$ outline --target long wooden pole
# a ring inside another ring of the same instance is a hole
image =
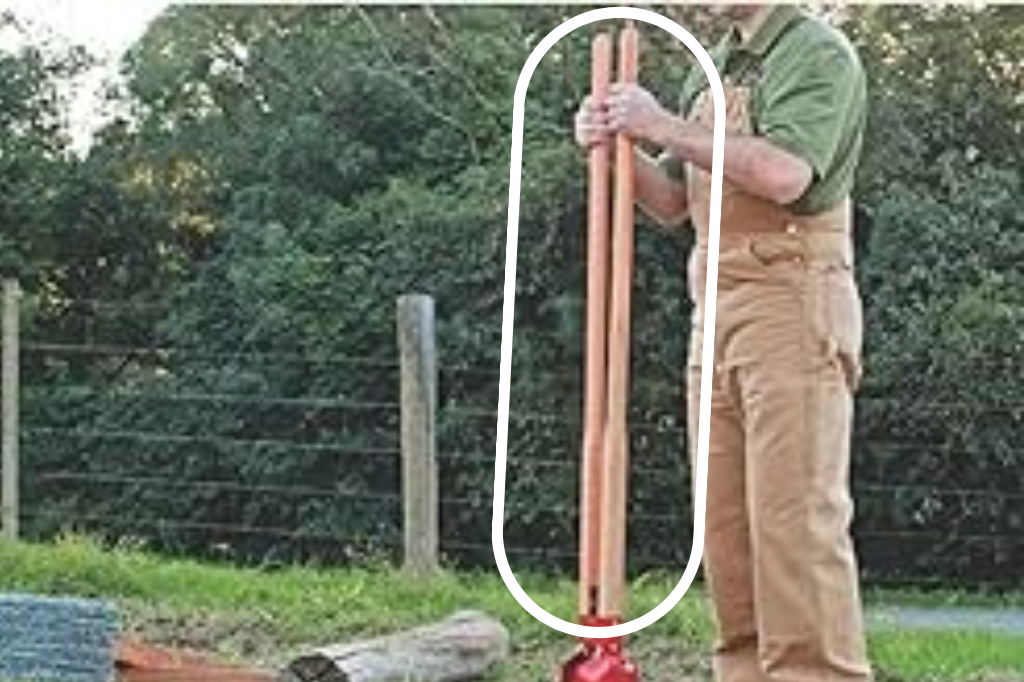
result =
[[[625,588],[626,525],[629,459],[627,420],[629,387],[631,300],[634,252],[634,177],[632,140],[624,134],[617,134],[615,142],[615,178],[613,216],[611,297],[609,317],[608,367],[604,456],[605,462],[601,499],[602,523],[600,557],[600,596],[599,609],[602,615],[615,619],[622,617]],[[620,34],[618,70],[618,82],[636,82],[638,66],[638,35],[635,25],[630,21]]]
[[[580,615],[598,616],[600,586],[601,514],[604,427],[606,422],[607,320],[610,202],[610,143],[595,144],[589,152],[587,301],[584,424],[581,509],[580,524]],[[609,95],[612,63],[612,39],[608,33],[600,33],[594,39],[592,45],[591,95],[599,103]]]

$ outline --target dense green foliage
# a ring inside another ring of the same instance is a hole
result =
[[[487,565],[507,202],[511,99],[522,64],[538,39],[575,11],[550,8],[179,7],[161,16],[123,62],[122,117],[106,125],[84,159],[69,155],[51,94],[67,75],[57,50],[3,53],[3,182],[16,188],[0,198],[3,245],[27,271],[26,507],[31,530],[44,536],[70,523],[117,536],[140,536],[165,549],[267,560],[354,558],[395,547],[398,530],[393,301],[401,294],[422,290],[437,298],[442,375],[440,431],[444,536],[452,557]],[[1021,204],[1024,9],[923,8],[853,8],[847,23],[871,75],[872,122],[858,193],[870,376],[861,406],[856,480],[866,572],[885,579],[951,578],[1006,582],[1020,575],[1023,415],[1018,388],[1024,354],[1023,208]],[[587,84],[589,31],[579,31],[548,54],[530,84],[519,239],[507,543],[543,553],[513,559],[564,565],[573,548],[583,281],[583,162],[570,140],[571,115]],[[633,556],[636,568],[684,562],[689,551],[680,369],[688,325],[682,265],[687,236],[644,229],[638,237],[635,331]],[[642,67],[645,82],[670,102],[690,61],[666,36],[651,35]]]
[[[995,10],[928,10],[897,8],[865,13],[853,24],[865,62],[871,70],[874,119],[861,181],[860,198],[871,217],[872,237],[862,273],[868,313],[869,396],[863,402],[859,469],[862,494],[861,524],[890,534],[872,543],[880,559],[875,569],[1019,581],[1022,516],[1024,416],[1020,387],[1024,369],[1024,206],[1020,201],[1024,152],[1016,142],[1024,132],[1024,56],[1020,41],[1024,31],[1024,9],[1008,7]],[[898,484],[897,494],[871,495],[870,483]]]

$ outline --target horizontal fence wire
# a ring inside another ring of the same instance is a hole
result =
[[[285,484],[243,483],[237,481],[188,479],[154,476],[135,476],[105,472],[46,471],[33,472],[33,479],[40,481],[79,482],[109,485],[136,485],[160,488],[181,488],[212,489],[218,491],[305,497],[319,497],[374,502],[382,501],[399,504],[402,496],[396,492],[369,492]],[[868,538],[908,539],[913,538],[986,542],[1005,541],[1012,545],[1024,545],[1024,536],[1011,536],[1003,534],[951,533],[947,531],[939,532],[923,527],[901,530],[858,529],[857,537]],[[575,516],[579,511],[578,505],[572,503],[539,505],[524,502],[506,501],[505,512]],[[628,511],[628,518],[635,522],[691,522],[690,517],[684,513],[638,511],[634,504]],[[491,500],[444,496],[439,501],[444,506],[475,508],[483,506],[490,507]],[[886,485],[885,490],[900,491],[899,487]],[[939,491],[948,494],[959,494],[954,490]],[[1022,496],[1001,496],[1018,500]]]
[[[326,356],[311,354],[254,351],[216,352],[186,347],[164,346],[130,346],[110,344],[90,344],[50,343],[34,340],[25,340],[21,346],[22,352],[28,354],[51,355],[134,357],[159,357],[163,358],[182,357],[193,360],[216,361],[249,361],[255,364],[270,363],[300,363],[316,365],[334,365],[393,370],[399,370],[398,361],[356,356]]]
[[[871,492],[888,494],[910,492],[939,496],[952,496],[968,498],[994,498],[1011,501],[1024,500],[1024,493],[1013,493],[991,488],[948,488],[921,482],[893,483],[857,478],[853,482],[854,489],[860,493],[867,493]],[[569,473],[579,472],[580,467],[580,459],[554,459],[526,456],[519,458],[509,456],[507,466],[513,471],[518,467],[562,469]],[[628,469],[631,474],[658,477],[677,477],[689,468],[681,456],[679,467],[653,467],[632,463]],[[461,453],[452,453],[441,456],[441,461],[448,463],[470,463],[493,467],[495,463],[495,455],[477,455]]]
[[[92,430],[65,428],[31,427],[23,431],[24,436],[29,439],[38,436],[90,441],[129,441],[165,445],[206,445],[231,449],[275,449],[299,452],[317,452],[361,456],[398,456],[400,452],[397,446],[385,446],[379,447],[333,443],[306,443],[281,439],[253,439],[181,434],[170,434],[148,431],[108,430]]]
[[[950,576],[909,575],[881,572],[862,567],[862,574],[867,595],[873,590],[888,589],[902,589],[926,591],[949,589]],[[676,580],[689,558],[691,547],[686,543],[681,543],[666,555],[631,554],[626,558],[630,565],[645,566],[659,576],[665,571],[665,577]],[[564,562],[564,570],[571,572],[579,557],[578,552],[563,548],[540,549],[505,543],[505,551],[510,560],[527,559],[537,561],[559,560]],[[463,554],[468,553],[490,557],[494,552],[491,544],[468,542],[444,541],[441,550],[448,554]],[[1019,582],[986,578],[978,578],[971,581],[971,589],[998,594],[1019,589]],[[699,573],[695,585],[702,587],[703,579]]]
[[[551,504],[539,506],[521,502],[514,502],[506,500],[504,507],[506,512],[521,513],[525,512],[551,514],[570,517],[576,517],[580,511],[578,505],[572,504],[559,505]],[[627,511],[627,515],[630,520],[637,522],[651,521],[660,522],[670,521],[672,522],[685,520],[690,523],[684,514],[638,512],[631,508]],[[457,506],[473,508],[479,507],[480,503],[476,500],[465,498],[443,497],[439,503],[444,506]],[[485,507],[490,508],[490,500]]]
[[[156,488],[177,488],[212,489],[217,491],[304,497],[323,497],[358,501],[400,503],[401,495],[396,492],[369,492],[285,484],[243,483],[237,481],[190,479],[154,476],[136,476],[104,472],[46,471],[33,472],[33,479],[40,481],[77,482],[111,485],[129,485],[152,486]],[[858,529],[857,536],[863,538],[909,539],[914,538],[986,542],[1005,541],[1012,545],[1024,545],[1024,536],[1010,536],[1003,534],[951,533],[947,531],[939,532],[923,527],[901,530]],[[524,502],[506,501],[506,512],[575,516],[579,510],[578,505],[572,503],[539,505]],[[691,523],[690,517],[684,513],[638,511],[634,504],[628,511],[628,518],[635,522],[680,522]],[[444,506],[475,508],[482,506],[490,507],[490,499],[483,501],[471,498],[444,496],[439,501]],[[881,490],[898,491],[903,490],[896,486],[879,486]],[[957,490],[944,490],[940,493],[959,494]],[[1002,496],[1016,500],[1022,496]]]
[[[271,362],[346,365],[394,370],[400,369],[397,361],[378,358],[354,356],[326,356],[314,354],[250,351],[214,352],[195,348],[168,346],[133,346],[110,344],[56,343],[27,339],[21,343],[22,352],[28,354],[116,356],[177,356],[214,361],[227,360],[249,360],[255,363],[267,363]],[[997,411],[1024,415],[1024,403],[1003,401],[989,402],[984,405],[963,401],[931,400],[925,403],[907,404],[904,400],[898,403],[903,410],[936,413],[962,411],[983,413]],[[440,375],[465,376],[493,380],[496,388],[499,379],[497,366],[491,371],[456,364],[439,368]],[[866,407],[887,407],[897,404],[893,399],[872,394],[869,386],[863,389],[857,403]],[[561,383],[580,383],[580,374],[545,372],[529,374],[539,379],[556,380]],[[678,392],[680,386],[668,381],[664,386],[671,391]],[[493,412],[482,411],[490,417],[496,417],[496,404]],[[474,410],[466,410],[466,415],[471,414]]]
[[[580,470],[580,459],[569,459],[559,460],[530,456],[516,458],[509,455],[507,459],[507,466],[513,470],[519,467],[533,467],[563,469],[570,473]],[[490,467],[495,466],[495,455],[477,455],[462,453],[441,454],[440,462],[454,464],[465,463],[478,464]],[[649,476],[668,476],[677,477],[683,468],[652,467],[632,463],[629,470],[633,474]]]
[[[986,413],[1010,413],[1024,415],[1024,403],[1013,402],[1004,400],[996,401],[989,400],[983,404],[963,401],[934,399],[923,403],[909,403],[880,396],[858,397],[857,402],[861,407],[886,408],[898,405],[904,412],[915,413],[930,413],[928,414],[955,412]]]
[[[875,571],[868,567],[862,567],[862,571],[873,586],[890,585],[916,585],[936,587],[949,587],[950,577],[930,577],[926,575],[901,576],[891,571]],[[644,564],[665,567],[679,565],[675,560],[681,557],[685,559],[691,550],[688,535],[684,540],[670,547],[665,547],[666,551],[662,554],[654,554],[647,552],[631,552],[626,559],[633,564]],[[506,541],[505,548],[507,556],[528,559],[561,558],[574,561],[579,554],[560,546],[529,547]],[[441,550],[448,553],[463,552],[475,552],[490,555],[493,550],[492,545],[479,542],[472,542],[443,539],[441,543]],[[1008,581],[992,579],[979,579],[975,585],[1007,586]],[[934,545],[935,553],[946,550],[945,546]],[[860,542],[866,539],[859,535]]]
[[[439,375],[444,379],[465,378],[469,378],[493,381],[496,388],[500,378],[499,373],[499,363],[496,359],[492,370],[485,370],[478,367],[463,365],[456,363],[446,363],[443,367],[439,368]]]
[[[874,530],[870,529],[855,532],[856,536],[863,539],[875,539],[902,540],[919,539],[949,542],[969,542],[983,544],[1005,543],[1011,546],[1017,546],[1024,547],[1024,537],[1017,535],[1012,536],[1003,534],[972,534],[944,531],[940,532],[923,528],[904,530]]]
[[[26,397],[31,398],[40,396],[55,403],[82,402],[97,398],[136,401],[140,403],[195,403],[202,404],[305,408],[313,410],[335,410],[397,413],[400,409],[399,403],[385,402],[359,401],[344,399],[309,397],[298,397],[294,398],[263,395],[220,393],[205,393],[186,391],[177,393],[130,391],[118,390],[87,393],[65,394],[55,393],[49,390],[32,389],[25,392]]]
[[[579,557],[578,550],[566,549],[561,547],[555,548],[532,548],[506,543],[504,548],[507,556],[524,558],[561,560],[567,564],[576,562]],[[628,561],[634,564],[663,567],[682,566],[689,555],[690,550],[689,546],[680,546],[674,556],[657,556],[643,553],[630,555]],[[446,553],[473,553],[489,555],[493,555],[493,546],[488,544],[469,542],[443,541],[441,549]]]
[[[577,429],[582,426],[582,418],[546,412],[518,409],[514,405],[509,408],[509,421],[513,427],[518,423],[541,423]],[[665,415],[661,417],[648,418],[643,421],[632,421],[629,425],[630,431],[636,433],[653,432],[667,434],[685,435],[685,429],[674,424],[678,420],[675,415]],[[497,405],[493,410],[462,406],[442,405],[442,418],[489,421],[496,426],[497,420]]]
[[[161,489],[202,489],[220,492],[236,492],[254,494],[278,495],[288,497],[321,497],[334,499],[373,502],[383,501],[395,504],[401,502],[401,495],[393,492],[356,491],[297,485],[254,483],[243,483],[236,481],[192,479],[178,477],[138,476],[100,472],[40,471],[33,474],[34,479],[41,482],[74,482],[103,485],[125,485],[150,486]]]
[[[112,528],[120,526],[158,530],[180,530],[188,532],[207,532],[255,536],[273,537],[298,541],[307,540],[330,543],[350,543],[365,542],[369,537],[361,536],[336,534],[323,531],[312,532],[299,528],[201,521],[136,518],[128,516],[115,516],[107,514],[78,514],[72,519],[66,519],[63,515],[49,511],[27,510],[24,514],[26,519],[62,522],[69,528],[78,529],[88,525],[101,526]]]
[[[1024,502],[1024,493],[1012,493],[989,489],[951,488],[939,487],[924,483],[892,484],[854,481],[854,489],[859,493],[877,493],[881,496],[892,497],[899,493],[912,492],[928,496],[996,499],[1004,501],[1019,501]]]

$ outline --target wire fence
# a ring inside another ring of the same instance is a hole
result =
[[[66,532],[83,532],[122,541],[135,540],[163,550],[255,562],[307,560],[354,561],[380,556],[397,559],[402,551],[401,406],[398,359],[279,351],[212,352],[203,348],[60,342],[23,340],[21,517],[27,536],[44,539]],[[861,412],[884,416],[857,426],[853,487],[859,513],[854,529],[866,578],[876,584],[1003,586],[1019,582],[1019,566],[1024,565],[1024,489],[1018,449],[1011,442],[1002,465],[974,471],[971,462],[1006,444],[971,443],[932,424],[926,434],[911,438],[885,434],[887,414],[908,407],[869,392],[860,401]],[[515,565],[570,572],[576,559],[580,431],[579,397],[560,395],[549,405],[511,406],[505,546]],[[493,566],[490,534],[498,371],[462,358],[441,367],[437,413],[440,545],[445,562],[482,567]],[[669,403],[635,409],[630,428],[633,449],[630,565],[633,571],[680,569],[690,552],[691,512],[680,381],[658,388]],[[344,373],[335,381],[266,382],[258,390],[230,389],[206,378],[203,369],[233,362],[263,375],[299,367],[315,375]],[[918,401],[913,410],[941,419],[952,413],[997,415],[1024,436],[1024,405]],[[540,385],[580,386],[577,372],[554,372],[527,378]],[[91,307],[114,315],[118,307],[93,300]]]

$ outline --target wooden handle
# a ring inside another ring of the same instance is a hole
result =
[[[622,614],[625,589],[626,523],[629,461],[628,434],[627,430],[629,386],[631,301],[634,252],[634,172],[632,140],[622,133],[615,139],[615,174],[612,249],[611,296],[609,317],[608,366],[605,433],[603,455],[605,465],[602,480],[599,612],[604,616],[619,618]],[[619,82],[636,82],[638,66],[638,33],[631,21],[620,34],[618,77]]]
[[[601,504],[603,460],[603,435],[606,418],[607,319],[610,201],[610,143],[594,145],[589,152],[587,300],[586,325],[584,423],[581,509],[580,520],[580,615],[597,616],[599,585],[599,558],[601,551]],[[609,93],[612,64],[612,39],[608,33],[600,33],[592,41],[591,97],[602,103]]]

